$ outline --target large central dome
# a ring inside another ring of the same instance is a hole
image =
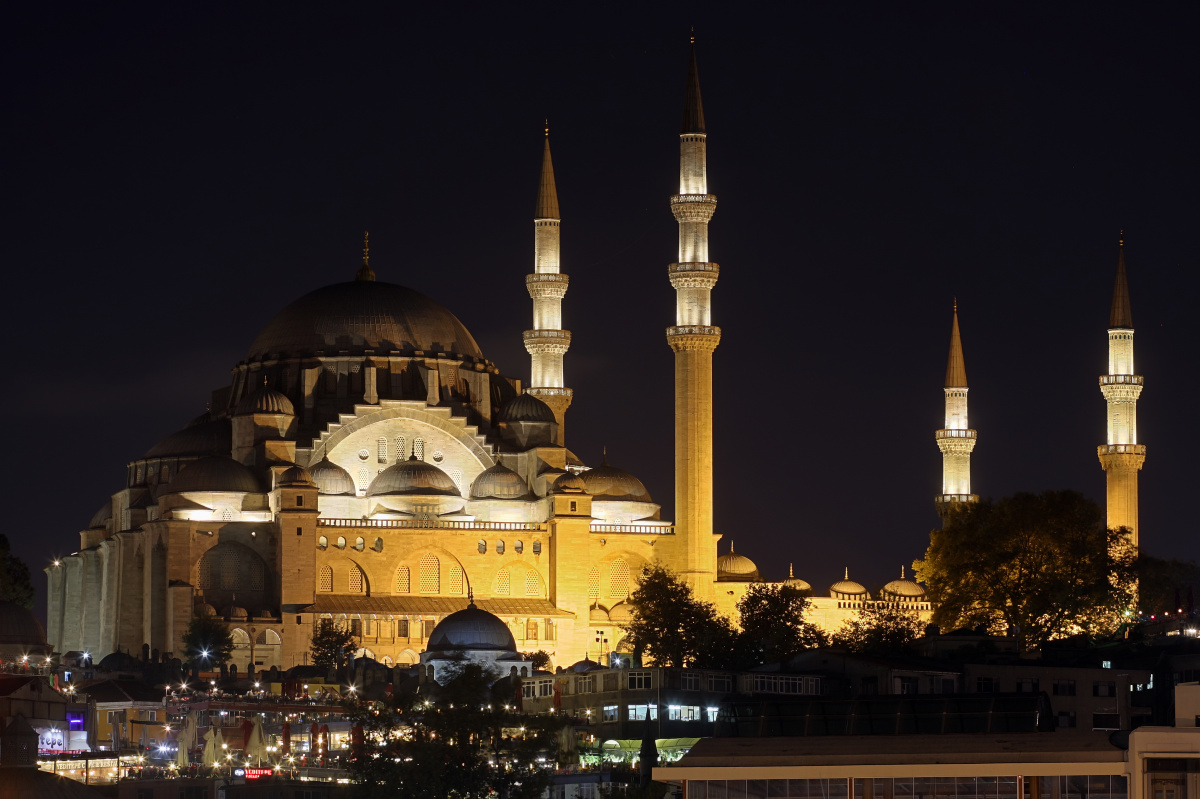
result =
[[[291,303],[272,319],[255,340],[247,355],[248,360],[269,356],[302,356],[322,351],[329,356],[344,351],[355,355],[369,349],[383,355],[391,351],[437,353],[442,352],[482,361],[484,357],[473,337],[461,322],[443,306],[416,291],[402,286],[370,280],[362,280],[331,285],[314,291]]]

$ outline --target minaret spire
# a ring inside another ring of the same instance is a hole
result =
[[[560,272],[560,213],[549,141],[548,119],[544,126],[544,140],[542,164],[535,214],[535,272],[526,276],[526,286],[533,303],[533,329],[524,332],[524,344],[531,357],[531,377],[527,393],[537,396],[551,408],[558,424],[557,444],[565,446],[565,412],[572,402],[573,392],[564,386],[563,358],[570,345],[571,333],[562,329],[561,305],[569,284],[568,276]]]
[[[1100,377],[1100,387],[1107,404],[1107,444],[1098,446],[1098,457],[1106,473],[1107,493],[1107,524],[1110,529],[1123,528],[1128,529],[1133,545],[1138,545],[1138,473],[1145,461],[1146,447],[1137,441],[1136,404],[1143,387],[1143,377],[1134,373],[1134,332],[1124,250],[1124,235],[1122,230],[1119,242],[1118,264],[1108,330],[1109,373]]]
[[[978,495],[971,493],[970,474],[970,456],[976,442],[976,431],[968,427],[967,381],[957,309],[957,299],[954,298],[952,329],[944,390],[945,398],[944,428],[937,431],[934,437],[943,456],[943,491],[935,499],[935,505],[944,523],[951,510],[964,504],[978,501]]]
[[[375,274],[369,264],[369,232],[364,230],[364,239],[362,264],[356,274],[356,281],[375,281]]]
[[[706,130],[701,99],[693,35],[685,93],[680,144],[680,190],[669,202],[679,226],[678,262],[668,265],[669,280],[676,291],[676,323],[666,331],[668,343],[675,353],[675,508],[676,524],[674,568],[701,600],[712,596],[716,564],[716,544],[713,529],[713,417],[712,356],[722,333],[711,321],[711,291],[718,280],[719,266],[708,259],[708,225],[715,212],[717,198],[707,192]]]

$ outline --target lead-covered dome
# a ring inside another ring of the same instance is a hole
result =
[[[529,488],[523,479],[515,472],[500,462],[480,473],[473,482],[470,491],[471,499],[520,499],[526,497],[529,493]]]
[[[356,495],[356,488],[354,482],[349,473],[345,469],[324,458],[310,469],[309,473],[317,487],[320,494],[331,495]]]
[[[269,322],[250,347],[247,360],[269,356],[290,356],[311,355],[321,351],[334,356],[343,351],[356,355],[370,349],[383,355],[393,351],[409,354],[419,352],[452,354],[479,361],[484,361],[483,354],[467,329],[452,313],[435,301],[409,288],[371,280],[363,280],[331,285],[315,290],[288,305]]]
[[[761,579],[759,570],[752,560],[735,552],[732,541],[729,553],[718,558],[717,565],[717,580],[725,582],[755,582]]]
[[[597,500],[647,502],[652,502],[651,496],[640,480],[628,472],[608,465],[606,456],[601,465],[583,472],[582,476],[587,492]]]
[[[229,457],[216,456],[199,459],[184,465],[180,472],[166,487],[166,493],[201,492],[229,492],[258,493],[262,490],[257,477],[249,468]]]
[[[294,465],[283,471],[278,480],[279,485],[293,485],[310,486],[315,485],[314,481],[310,473],[302,467],[298,465]]]
[[[295,415],[293,403],[287,396],[264,385],[258,390],[244,397],[235,408],[234,415],[271,414]]]
[[[553,493],[584,493],[588,490],[585,481],[578,475],[572,472],[566,472],[555,479],[552,489]]]
[[[461,493],[452,478],[438,467],[413,457],[408,460],[393,465],[377,475],[371,483],[367,491],[367,496],[406,495],[439,495],[460,497]]]
[[[900,579],[891,581],[884,586],[882,590],[883,598],[898,601],[914,602],[923,600],[926,594],[925,590],[918,583],[906,578],[905,568],[902,566]]]
[[[427,651],[468,650],[501,650],[516,653],[515,639],[505,622],[493,614],[477,607],[472,600],[467,608],[451,614],[441,621],[433,630],[427,646]]]
[[[5,600],[0,600],[0,645],[22,645],[32,647],[38,647],[45,646],[46,642],[45,632],[40,622],[33,612],[15,603]]]
[[[193,420],[184,429],[172,434],[149,450],[144,457],[155,458],[228,454],[232,449],[232,423],[227,419],[205,420],[198,418]]]
[[[789,574],[788,578],[784,580],[784,586],[795,589],[802,592],[807,592],[811,593],[812,589],[811,585],[806,581],[800,578],[794,577],[793,564],[789,563]]]
[[[831,596],[835,598],[857,600],[863,600],[870,599],[869,593],[863,585],[848,578],[848,566],[843,579],[833,584],[830,590]]]
[[[556,423],[556,419],[552,410],[547,404],[534,395],[523,393],[513,399],[503,406],[498,416],[498,422],[521,422]]]

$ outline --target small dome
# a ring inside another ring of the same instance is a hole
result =
[[[431,652],[460,649],[465,650],[503,650],[516,653],[515,640],[507,625],[499,618],[491,613],[478,608],[472,600],[467,608],[451,614],[441,621],[432,632],[426,649]]]
[[[496,464],[480,473],[473,482],[470,491],[470,496],[475,499],[520,499],[528,495],[529,490],[524,480],[515,472],[500,462]]]
[[[314,485],[313,477],[304,468],[297,465],[293,465],[282,473],[278,480],[279,485]]]
[[[812,592],[812,587],[808,582],[802,579],[794,577],[793,564],[789,564],[789,577],[785,580],[783,584],[788,587],[804,592]]]
[[[554,481],[552,489],[553,493],[585,493],[587,490],[587,486],[583,478],[572,472],[567,472],[561,475]]]
[[[605,455],[601,466],[584,471],[582,476],[587,492],[599,500],[618,501],[653,502],[643,483],[628,472],[609,466]]]
[[[21,645],[33,647],[46,645],[45,632],[40,622],[33,612],[15,603],[5,600],[0,600],[0,644]]]
[[[325,458],[309,470],[312,481],[317,485],[320,494],[333,495],[356,495],[356,488],[354,482],[349,473],[344,469]]]
[[[285,395],[268,387],[264,382],[263,386],[258,390],[242,398],[235,408],[234,415],[247,415],[259,413],[266,414],[273,414],[294,415],[294,406],[290,399]]]
[[[607,668],[596,661],[591,661],[589,657],[583,660],[579,661],[568,667],[567,671],[575,673],[584,673],[595,670],[601,670]]]
[[[232,427],[228,418],[208,421],[194,420],[185,428],[169,436],[150,449],[144,457],[149,458],[159,458],[185,456],[228,455],[232,448]]]
[[[844,579],[835,583],[831,586],[830,593],[833,598],[855,599],[860,600],[870,599],[869,593],[865,587],[859,583],[848,578],[848,566],[845,572]]]
[[[402,495],[430,495],[461,496],[461,493],[451,477],[436,466],[413,457],[408,460],[395,464],[376,476],[367,490],[367,496]]]
[[[185,464],[179,473],[167,486],[166,494],[189,492],[219,491],[226,492],[259,493],[261,489],[258,479],[250,469],[229,457],[217,456],[204,458]]]
[[[904,567],[901,568],[901,579],[891,581],[884,586],[881,593],[887,598],[904,601],[920,601],[925,597],[926,593],[924,589],[914,581],[907,579]]]
[[[728,582],[755,582],[761,579],[760,573],[753,561],[746,557],[735,553],[734,548],[731,541],[730,551],[725,555],[719,557],[717,563],[717,580]]]
[[[498,422],[526,422],[557,423],[553,412],[547,404],[535,396],[524,392],[503,406],[498,416]]]
[[[112,518],[112,506],[110,498],[97,510],[90,520],[88,529],[105,528],[108,520]]]
[[[97,663],[98,668],[103,671],[115,672],[120,671],[141,671],[142,665],[140,661],[127,652],[121,651],[116,651],[107,655]]]

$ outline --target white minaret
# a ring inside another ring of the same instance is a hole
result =
[[[944,522],[953,509],[967,503],[978,502],[978,495],[971,493],[970,468],[970,456],[976,442],[977,432],[968,426],[968,388],[957,313],[957,303],[955,299],[950,347],[944,391],[945,395],[945,409],[944,428],[936,432],[937,445],[943,454],[943,482],[942,493],[935,498],[936,507]]]
[[[711,324],[711,291],[718,279],[718,265],[709,261],[707,226],[715,211],[717,198],[708,193],[706,169],[706,129],[700,93],[693,36],[681,131],[680,191],[669,200],[679,228],[678,262],[668,265],[670,282],[676,291],[676,324],[667,329],[667,340],[675,355],[675,501],[676,533],[672,566],[701,600],[712,598],[716,566],[716,538],[713,533],[713,420],[712,355],[720,340],[721,330]]]
[[[562,302],[568,287],[568,276],[560,272],[560,214],[550,150],[547,122],[540,183],[535,215],[535,256],[534,273],[526,276],[526,286],[533,303],[533,329],[524,332],[524,343],[532,359],[530,384],[526,391],[542,400],[553,410],[558,424],[557,443],[565,447],[565,412],[571,403],[573,395],[572,390],[564,386],[563,358],[571,343],[571,332],[562,329]]]
[[[1145,461],[1146,447],[1137,442],[1136,404],[1143,387],[1143,377],[1134,373],[1134,333],[1123,245],[1123,230],[1119,242],[1119,257],[1108,331],[1109,373],[1098,378],[1107,407],[1107,444],[1098,447],[1099,461],[1106,472],[1107,494],[1107,524],[1110,529],[1127,528],[1134,546],[1138,545],[1138,473]]]

